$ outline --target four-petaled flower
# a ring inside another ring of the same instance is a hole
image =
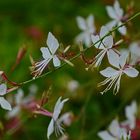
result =
[[[110,30],[115,26],[120,26],[121,25],[124,18],[123,14],[124,14],[123,10],[124,9],[120,8],[120,4],[119,4],[118,0],[115,0],[114,6],[113,7],[111,6],[107,6],[106,9],[109,16],[109,17],[113,19],[112,21],[107,24],[107,26]],[[119,28],[118,27],[118,31],[123,35],[127,34],[126,33],[126,28],[127,27],[123,26]]]
[[[137,77],[139,73],[136,69],[131,66],[132,65],[127,64],[128,53],[125,52],[121,54],[119,58],[118,56],[118,59],[117,59],[111,64],[116,68],[118,69],[111,68],[113,67],[108,67],[105,69],[101,71],[100,70],[100,74],[104,76],[105,77],[107,78],[102,82],[98,84],[100,85],[98,86],[105,85],[108,83],[109,83],[106,89],[102,92],[101,92],[102,94],[106,92],[111,89],[111,88],[114,84],[114,88],[113,92],[114,94],[118,93],[120,87],[120,83],[121,77],[124,73],[125,74],[130,77]]]
[[[93,15],[89,15],[86,20],[83,18],[79,16],[76,18],[78,26],[83,32],[79,34],[76,38],[76,42],[79,43],[80,42],[84,43],[88,48],[90,44],[91,46],[91,34],[95,33],[94,17]]]
[[[59,119],[59,116],[63,107],[65,102],[69,100],[67,99],[65,99],[61,101],[61,96],[57,101],[55,105],[54,110],[51,121],[48,127],[47,136],[49,140],[50,135],[55,131],[55,134],[58,135],[65,133],[63,132],[64,130],[61,125],[62,121],[63,120]]]
[[[7,85],[5,84],[0,84],[0,104],[3,109],[8,110],[12,110],[10,103],[6,100],[5,99],[4,97],[1,97],[6,94],[7,90]]]
[[[129,140],[131,136],[129,135],[131,135],[131,131],[129,131],[129,134],[126,129],[121,127],[117,119],[116,119],[112,121],[108,128],[108,130],[106,130],[98,132],[98,136],[103,140]]]
[[[127,119],[128,120],[123,121],[121,124],[122,126],[127,128],[131,130],[135,129],[136,125],[136,115],[138,110],[137,109],[137,105],[136,101],[133,101],[131,104],[131,105],[126,106],[125,111],[125,115]]]
[[[108,32],[109,33],[108,29],[104,26],[102,26],[100,32],[100,34],[95,36],[93,35],[91,36],[93,44],[95,44],[95,47],[100,50],[102,51],[96,56],[95,55],[95,59],[94,62],[89,66],[92,67],[96,67],[100,66],[101,63],[106,53],[108,58],[109,63],[114,63],[114,60],[115,62],[117,57],[118,59],[118,51],[116,49],[112,48],[113,46],[113,39],[112,35],[108,35],[107,37]]]
[[[33,102],[34,101],[34,97],[36,92],[36,89],[34,89],[34,92],[33,89],[30,90],[29,94],[27,95],[29,96],[24,97],[24,91],[22,89],[18,89],[18,90],[14,97],[15,98],[14,101],[14,106],[12,110],[13,111],[8,112],[6,116],[8,118],[12,118],[18,116],[18,115],[25,106],[25,109],[27,105],[29,108],[28,104]],[[35,85],[34,85],[31,85],[30,88],[33,86],[35,87],[32,87],[35,88],[36,88]]]
[[[53,63],[54,67],[59,67],[61,63],[57,55],[55,54],[59,46],[58,40],[57,40],[51,32],[50,33],[49,31],[48,36],[46,43],[48,47],[41,47],[41,49],[40,49],[42,53],[42,57],[44,58],[42,61],[35,63],[35,69],[32,73],[36,76],[42,75],[41,74],[46,66],[47,66],[50,61],[53,60]]]

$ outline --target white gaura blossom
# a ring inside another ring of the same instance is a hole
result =
[[[61,121],[59,122],[61,122],[66,126],[70,126],[73,120],[74,116],[72,112],[67,112],[65,113],[61,116],[59,120]]]
[[[88,47],[90,44],[91,46],[91,34],[95,33],[96,28],[95,30],[94,20],[94,16],[90,14],[87,18],[87,19],[82,18],[84,17],[79,16],[76,18],[79,29],[83,30],[82,31],[82,33],[81,33],[77,36],[75,40],[76,40],[77,43],[82,42],[83,43]]]
[[[32,72],[35,73],[36,76],[41,75],[41,74],[46,66],[47,66],[50,61],[53,60],[53,63],[54,67],[59,67],[61,63],[59,59],[56,54],[55,54],[59,46],[58,40],[57,40],[51,32],[50,33],[49,31],[48,36],[46,43],[48,47],[41,47],[41,49],[40,49],[42,53],[43,60],[39,62],[38,61],[35,65],[35,71]]]
[[[124,17],[123,18],[124,14],[123,16],[124,13],[122,8],[120,8],[120,4],[119,4],[118,0],[115,0],[113,8],[112,6],[106,6],[107,14],[108,12],[109,17],[113,19],[112,21],[107,24],[107,27],[111,30],[113,27],[121,25]],[[123,26],[119,28],[118,27],[118,31],[123,35],[127,34],[126,33],[126,28],[127,27]]]
[[[37,93],[37,86],[35,85],[31,85],[29,88],[29,93],[25,98],[24,93],[25,92],[21,89],[18,89],[17,92],[14,97],[14,106],[11,112],[10,110],[6,115],[7,118],[9,119],[17,116],[21,111],[24,105],[25,105],[33,101],[36,93]]]
[[[131,104],[131,105],[126,106],[125,111],[125,115],[127,119],[127,120],[124,121],[120,124],[125,127],[125,125],[128,129],[132,130],[135,129],[136,125],[136,116],[138,109],[137,110],[137,105],[136,101],[133,101]]]
[[[59,118],[59,116],[63,107],[65,102],[69,100],[67,99],[65,99],[61,101],[61,96],[57,101],[55,105],[52,118],[48,127],[47,134],[48,139],[49,139],[51,134],[55,131],[56,136],[57,135],[64,134],[64,130],[61,125],[62,122],[61,121]]]
[[[139,73],[136,69],[131,66],[132,65],[127,64],[128,53],[125,52],[121,54],[119,58],[118,56],[118,60],[117,58],[112,64],[116,69],[112,68],[113,67],[108,67],[105,69],[101,71],[100,70],[100,74],[104,76],[105,77],[107,78],[102,82],[98,84],[100,85],[98,86],[105,85],[108,83],[108,85],[104,91],[100,93],[102,93],[102,94],[106,92],[111,89],[112,86],[114,85],[113,93],[115,94],[118,93],[120,87],[120,83],[121,77],[124,73],[125,74],[128,76],[134,78],[132,77],[137,77]]]
[[[119,123],[117,119],[116,119],[112,121],[107,130],[101,131],[102,132],[98,132],[98,136],[103,140],[129,140],[130,138],[131,133],[130,130],[128,134],[127,129],[123,128],[121,128]]]
[[[15,105],[12,110],[13,111],[8,112],[6,116],[7,118],[11,118],[17,116],[21,109],[21,106],[24,93],[23,92],[20,88],[17,92],[17,94],[15,96]]]
[[[113,46],[113,39],[112,35],[105,36],[109,33],[109,32],[107,28],[104,26],[102,26],[100,32],[100,34],[95,36],[93,34],[91,37],[93,44],[95,44],[95,48],[101,50],[97,56],[95,56],[95,60],[94,61],[91,65],[91,67],[99,67],[105,55],[106,53],[108,58],[109,63],[114,63],[119,56],[118,55],[118,51],[116,49],[112,48]],[[100,40],[102,41],[99,41]]]
[[[67,87],[70,92],[74,92],[78,89],[79,85],[79,82],[75,80],[72,80],[68,82]]]
[[[131,64],[134,65],[137,63],[139,63],[140,59],[140,46],[139,42],[134,42],[130,44],[129,49],[129,50],[131,54]]]
[[[6,94],[7,89],[7,85],[5,84],[0,84],[0,104],[3,109],[8,110],[12,110],[10,103],[6,100],[4,100],[6,99],[2,96]]]

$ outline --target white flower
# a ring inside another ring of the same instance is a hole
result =
[[[73,120],[74,116],[72,112],[67,112],[65,113],[61,116],[59,120],[61,121],[59,122],[61,122],[66,126],[70,126]]]
[[[94,16],[90,14],[87,18],[86,20],[83,18],[79,16],[76,18],[79,29],[83,30],[82,31],[82,33],[81,33],[76,37],[76,41],[77,43],[81,42],[85,44],[87,46],[91,45],[91,34],[95,33],[94,18]]]
[[[122,24],[123,16],[124,13],[122,8],[120,8],[120,4],[119,4],[118,0],[115,0],[114,6],[113,7],[111,6],[107,6],[106,9],[109,16],[109,17],[113,19],[112,21],[107,24],[107,26],[111,31],[112,27],[121,25]],[[126,27],[124,26],[121,27],[117,30],[123,35],[127,34],[126,33]]]
[[[41,61],[36,63],[35,66],[36,69],[35,70],[33,73],[37,74],[35,75],[40,75],[43,71],[44,69],[52,59],[53,61],[54,68],[55,67],[59,67],[61,63],[59,59],[56,54],[55,54],[59,46],[58,40],[55,38],[51,32],[50,33],[49,31],[48,36],[46,43],[48,47],[41,47],[41,49],[40,49],[42,53],[42,57],[45,59]]]
[[[16,95],[15,93],[14,99],[15,103],[14,101],[15,106],[13,107],[12,111],[8,112],[6,115],[7,118],[9,118],[7,119],[12,118],[18,115],[22,109],[22,105],[23,106],[27,104],[32,101],[33,101],[35,95],[37,90],[36,88],[38,88],[34,85],[31,85],[29,88],[29,92],[28,96],[24,97],[24,93],[22,89],[18,89]]]
[[[121,128],[119,124],[118,119],[117,121],[116,119],[112,121],[108,128],[108,130],[103,130],[105,131],[98,132],[98,136],[103,140],[123,140],[121,139],[126,140],[130,139],[130,131],[128,135],[126,128],[125,130],[125,128]]]
[[[135,65],[139,60],[140,62],[140,46],[138,42],[134,42],[132,43],[131,43],[129,47],[129,51],[131,52],[131,64]]]
[[[71,80],[70,82],[69,80],[67,87],[69,91],[73,92],[77,90],[79,86],[79,82],[75,80]]]
[[[11,118],[17,116],[18,113],[20,112],[21,108],[22,101],[24,93],[23,92],[20,88],[17,92],[17,94],[15,96],[15,105],[12,110],[13,111],[8,112],[6,116],[7,118]]]
[[[137,107],[136,101],[134,101],[130,104],[132,105],[126,106],[125,111],[125,113],[127,120],[126,120],[121,123],[123,125],[121,126],[125,126],[129,127],[129,129],[133,130],[136,126],[136,121]]]
[[[1,97],[6,94],[7,89],[7,85],[5,84],[0,84],[0,104],[3,109],[8,110],[12,110],[10,103],[6,100],[5,99],[4,97]]]
[[[67,99],[65,99],[61,101],[61,96],[57,101],[55,105],[53,114],[52,118],[48,127],[47,136],[49,140],[50,135],[55,131],[55,134],[58,135],[63,134],[64,129],[62,128],[61,123],[61,122],[58,117],[59,117],[60,114],[65,102],[69,100]]]
[[[101,91],[102,95],[105,91],[106,92],[111,89],[112,86],[114,85],[113,93],[115,94],[118,93],[120,87],[120,83],[121,77],[124,73],[125,74],[128,76],[134,78],[132,77],[137,77],[139,73],[137,70],[130,65],[126,64],[128,56],[128,53],[125,52],[121,54],[118,60],[117,59],[111,64],[116,68],[118,69],[111,68],[113,67],[108,67],[105,69],[101,71],[100,70],[101,76],[102,74],[105,78],[106,76],[106,78],[103,82],[99,83],[99,86],[104,85],[108,83],[109,83],[106,89],[102,92]]]
[[[106,53],[108,58],[109,63],[114,63],[119,56],[118,57],[118,53],[117,50],[112,48],[113,46],[113,39],[112,35],[105,36],[109,33],[109,32],[107,28],[104,26],[102,26],[100,32],[100,34],[95,36],[93,35],[91,36],[93,44],[95,44],[95,47],[100,50],[101,50],[99,54],[95,57],[95,61],[90,65],[96,67],[100,66],[101,63]],[[102,41],[99,41],[100,39]],[[99,42],[97,43],[98,40]]]

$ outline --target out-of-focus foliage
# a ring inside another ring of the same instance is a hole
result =
[[[98,31],[102,25],[109,21],[105,8],[105,5],[112,4],[113,0],[91,0],[87,1],[83,0],[60,0],[62,1],[44,0],[37,1],[31,0],[0,0],[0,69],[6,72],[9,78],[17,82],[21,82],[32,78],[29,71],[30,62],[29,55],[30,55],[36,60],[41,59],[40,47],[45,47],[47,35],[49,31],[53,32],[60,42],[64,43],[64,46],[71,45],[74,53],[74,55],[79,48],[73,44],[75,36],[80,32],[77,26],[75,18],[79,15],[85,17],[87,17],[91,12],[95,17],[95,24]],[[102,78],[96,70],[93,72],[89,71],[85,71],[85,65],[79,58],[72,62],[75,64],[75,67],[66,66],[44,78],[32,82],[38,86],[37,98],[41,98],[43,91],[46,90],[52,85],[52,93],[49,98],[48,104],[45,106],[48,110],[52,109],[58,97],[61,96],[71,98],[65,105],[64,112],[69,110],[73,112],[75,117],[74,121],[70,127],[66,128],[66,130],[71,140],[92,140],[90,139],[98,140],[97,133],[100,129],[105,128],[118,113],[123,115],[123,107],[133,99],[140,100],[139,97],[140,86],[139,82],[140,78],[130,79],[124,76],[122,80],[120,92],[115,96],[110,91],[103,96],[99,93],[101,89],[96,86]],[[42,116],[28,116],[28,112],[21,115],[22,127],[13,133],[5,132],[2,125],[0,124],[0,130],[6,134],[3,140],[43,140],[47,139],[47,129],[50,119],[50,118]],[[16,58],[19,48],[23,46],[25,45],[27,52],[25,56],[15,70],[11,71],[12,66],[15,64]],[[140,17],[132,21],[132,26],[130,29],[134,40],[140,39],[139,32],[139,21]],[[78,81],[79,85],[77,89],[71,92],[68,89],[68,83],[72,80]],[[131,1],[124,0],[120,2],[124,10]],[[140,4],[138,0],[134,1],[135,12],[140,9]],[[23,86],[25,92],[25,96],[28,95],[28,88],[30,84]],[[6,113],[0,109],[0,122],[4,120],[2,115]],[[57,139],[55,136],[51,139]],[[16,92],[12,92],[13,96]],[[136,31],[137,37],[135,34]]]

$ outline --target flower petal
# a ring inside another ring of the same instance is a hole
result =
[[[40,49],[42,53],[42,57],[47,60],[51,58],[52,58],[52,54],[51,56],[49,49],[46,47],[41,47],[41,49]]]
[[[86,30],[86,28],[87,28],[85,19],[79,16],[76,18],[76,19],[78,26],[81,30]]]
[[[90,14],[87,19],[87,23],[90,33],[94,33],[95,31],[94,20],[94,16],[91,14]]]
[[[55,108],[54,106],[53,119],[56,121],[57,120],[61,111],[63,107],[65,102],[69,100],[67,99],[65,99],[61,101],[61,96],[56,103]]]
[[[107,23],[106,26],[108,29],[108,30],[112,30],[112,28],[116,26],[117,22],[116,20],[112,20],[112,21]]]
[[[121,18],[123,15],[123,10],[124,9],[120,8],[120,5],[118,1],[119,0],[115,0],[114,7],[114,11],[115,9],[116,15],[119,17],[117,18]]]
[[[7,113],[6,117],[9,118],[9,119],[14,117],[17,116],[20,111],[20,107],[18,106],[14,107],[13,109]]]
[[[7,85],[5,84],[0,84],[0,95],[5,95],[7,90]]]
[[[89,33],[85,33],[84,42],[87,47],[90,47],[91,43],[91,34]]]
[[[55,55],[53,58],[53,63],[55,67],[59,67],[61,64],[61,63],[58,57]]]
[[[20,104],[22,100],[24,94],[22,89],[20,89],[16,92],[18,93],[15,95],[15,100],[16,104]]]
[[[85,33],[83,32],[81,33],[80,34],[76,36],[75,41],[75,42],[79,44],[80,43],[84,43],[83,39],[84,40]]]
[[[119,56],[113,49],[110,49],[107,51],[107,55],[109,63],[113,66],[117,68],[119,68],[119,59],[120,61]],[[116,49],[116,51],[117,51],[117,50]]]
[[[119,59],[120,63],[120,66],[123,68],[127,61],[129,54],[129,52],[127,51],[121,51],[120,60]]]
[[[114,140],[114,136],[113,138],[107,131],[100,131],[102,132],[98,132],[98,136],[103,140]]]
[[[120,129],[119,123],[117,119],[116,119],[114,120],[113,120],[109,126],[109,132],[115,137],[119,137],[120,133],[119,135]]]
[[[100,39],[98,35],[95,36],[95,35],[91,35],[91,39],[92,39],[93,44],[95,44],[94,46],[98,49],[104,49],[104,47],[103,44],[101,43],[101,41],[99,41]],[[97,42],[99,42],[97,43]],[[96,43],[96,44],[95,43]]]
[[[105,46],[105,48],[112,48],[113,44],[113,37],[110,35],[106,37],[102,40],[104,41],[102,41]]]
[[[130,104],[132,105],[127,106],[125,109],[125,114],[128,120],[127,121],[129,124],[132,130],[133,129],[134,129],[136,124],[135,124],[137,109],[137,105],[135,101],[134,101]]]
[[[137,77],[139,73],[139,71],[134,68],[130,67],[129,68],[125,68],[125,69],[126,70],[122,71],[130,77]]]
[[[118,28],[118,30],[122,35],[126,35],[127,31],[126,26],[121,26],[123,27]],[[119,22],[118,25],[119,26],[123,23],[121,22]]]
[[[102,26],[100,30],[100,38],[105,37],[103,36],[107,35],[108,32],[109,34],[109,31],[107,27],[106,26]]]
[[[2,108],[8,110],[12,110],[11,106],[8,101],[3,98],[5,97],[0,97],[0,104]]]
[[[129,49],[132,54],[136,56],[134,57],[140,57],[140,47],[138,43],[136,42],[134,42],[130,44]]]
[[[47,132],[47,138],[49,139],[51,134],[54,132],[54,120],[52,118],[51,121],[49,124]]]
[[[101,71],[100,70],[100,74],[104,76],[105,77],[111,77],[116,75],[120,72],[110,67],[107,67],[107,68]]]
[[[46,42],[48,46],[50,51],[51,51],[52,54],[55,54],[56,50],[58,49],[59,45],[58,41],[50,31],[48,34],[47,42]]]
[[[117,19],[118,18],[116,14],[116,12],[114,8],[110,6],[106,6],[107,14],[108,12],[109,17],[113,19]]]

